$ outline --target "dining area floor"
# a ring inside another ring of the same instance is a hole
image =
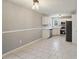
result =
[[[27,46],[25,46],[22,48],[11,53],[4,56],[3,55],[3,59],[77,59],[77,45],[75,43],[69,42],[66,41],[66,37],[64,36],[54,36],[54,37],[46,39],[42,39],[34,43]]]

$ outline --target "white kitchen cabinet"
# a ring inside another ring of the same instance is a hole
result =
[[[50,36],[50,29],[52,29],[52,21],[50,17],[42,17],[42,29],[43,27],[42,33],[42,37],[45,38],[49,38]]]
[[[49,29],[45,29],[43,30],[42,31],[42,38],[48,38],[50,35],[50,30]]]
[[[52,27],[52,19],[49,17],[42,17],[42,25],[47,25],[48,27]]]
[[[53,28],[52,33],[52,35],[60,35],[60,28]]]
[[[42,24],[44,25],[48,25],[49,21],[49,18],[47,17],[42,17]]]

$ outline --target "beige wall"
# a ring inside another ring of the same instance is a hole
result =
[[[42,15],[33,11],[28,9],[15,4],[11,3],[7,1],[3,1],[3,17],[2,21],[3,25],[2,23],[3,30],[2,28],[3,32],[3,53],[5,53],[16,48],[21,46],[27,43],[37,39],[41,38],[41,29],[40,30],[39,28],[41,28],[41,22]],[[38,28],[38,29],[33,29],[31,28]],[[20,30],[24,30],[24,31],[18,31]],[[28,29],[32,29],[32,30],[27,30]],[[23,29],[27,29],[25,30]],[[21,41],[23,42],[20,42]]]
[[[72,42],[75,44],[77,44],[77,15],[75,14],[73,15],[72,16]]]

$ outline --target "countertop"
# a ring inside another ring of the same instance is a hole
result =
[[[42,29],[50,30],[51,29],[60,29],[62,27],[42,27]]]

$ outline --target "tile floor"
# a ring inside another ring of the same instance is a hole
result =
[[[2,58],[4,59],[77,59],[77,45],[73,43],[69,42],[66,42],[65,40],[65,36],[56,36],[54,37],[53,37],[49,39],[43,39],[38,42],[34,43],[19,50],[7,55]]]

